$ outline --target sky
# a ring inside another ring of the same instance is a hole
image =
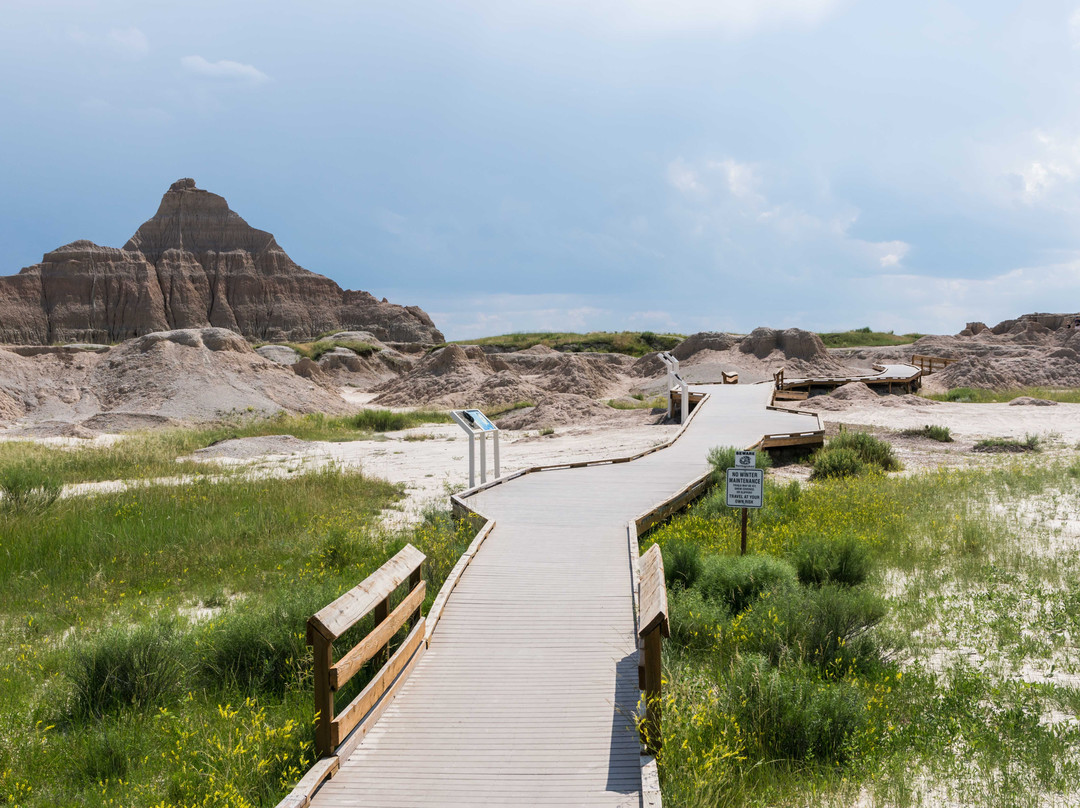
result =
[[[76,238],[119,247],[154,211],[171,182],[186,176],[221,196],[253,226],[270,232],[297,263],[349,287],[426,309],[450,340],[537,330],[748,331],[758,326],[829,331],[867,326],[899,333],[955,333],[970,321],[996,322],[1030,311],[1080,311],[1080,4],[1073,2],[867,2],[832,0],[412,0],[396,3],[107,0],[0,0],[0,274],[12,274]]]

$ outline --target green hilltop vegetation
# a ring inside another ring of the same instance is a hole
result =
[[[913,333],[897,335],[890,331],[886,332],[874,331],[868,326],[856,329],[840,332],[819,332],[818,334],[827,348],[870,347],[911,344],[924,335],[919,333]]]
[[[524,349],[540,344],[562,352],[612,352],[638,357],[654,351],[670,350],[685,339],[684,335],[672,333],[636,332],[629,331],[615,332],[598,331],[586,333],[564,332],[519,332],[495,336],[455,341],[450,344],[490,346],[508,351]],[[889,332],[872,331],[870,326],[842,332],[824,332],[819,335],[826,347],[868,347],[910,344],[924,335],[917,333],[899,335]]]
[[[650,331],[638,332],[605,332],[599,331],[584,334],[569,332],[522,332],[482,338],[456,341],[452,344],[490,346],[508,350],[519,350],[540,344],[562,352],[603,352],[620,353],[638,357],[654,351],[671,350],[686,337],[680,334],[658,334]]]

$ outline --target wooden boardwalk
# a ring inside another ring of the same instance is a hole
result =
[[[816,416],[768,410],[772,385],[714,385],[695,388],[710,393],[675,444],[631,462],[531,473],[467,495],[467,506],[495,523],[444,605],[428,647],[390,705],[310,802],[318,808],[353,806],[643,806],[640,746],[634,722],[639,697],[633,577],[638,541],[633,519],[670,499],[709,470],[706,453],[714,446],[753,446],[767,433],[797,433],[818,424]]]
[[[782,369],[774,375],[774,383],[777,391],[793,391],[800,390],[809,392],[812,388],[831,389],[853,382],[860,382],[872,387],[886,387],[892,393],[894,386],[903,389],[910,393],[918,389],[923,371],[917,365],[900,363],[875,365],[873,373],[842,376],[786,377]]]

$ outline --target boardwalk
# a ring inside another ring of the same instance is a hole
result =
[[[637,516],[663,502],[708,470],[707,451],[717,445],[751,446],[766,433],[797,432],[816,422],[816,417],[766,410],[772,385],[728,385],[695,388],[711,394],[675,445],[629,463],[547,471],[526,475],[468,496],[468,504],[496,524],[450,597],[427,650],[383,716],[311,802],[315,806],[641,806],[642,789],[638,739],[632,718],[639,695],[631,566],[637,538],[626,525]]]

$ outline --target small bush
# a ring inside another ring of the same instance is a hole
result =
[[[853,477],[867,473],[868,466],[853,449],[837,447],[827,447],[816,452],[812,459],[812,465],[811,480],[820,479]]]
[[[855,451],[861,460],[867,465],[879,468],[887,472],[901,469],[901,465],[895,456],[891,445],[885,441],[881,440],[866,432],[843,430],[829,442],[828,448],[833,449],[847,448]]]
[[[247,608],[242,604],[207,626],[200,640],[200,673],[208,685],[239,689],[243,692],[283,693],[289,685],[301,679],[310,667],[310,656],[305,643],[305,627],[308,617],[329,602],[324,596],[305,593],[291,593],[277,602],[259,607]]]
[[[73,684],[72,716],[80,718],[101,717],[127,706],[143,709],[158,704],[178,691],[186,675],[177,632],[171,626],[155,624],[134,629],[112,628],[103,631],[77,646],[72,652],[68,675]]]
[[[1031,453],[1041,451],[1041,441],[1037,435],[1028,434],[1023,441],[1010,438],[989,438],[978,441],[973,447],[973,451],[985,453]]]
[[[724,625],[730,619],[730,614],[723,603],[705,600],[698,589],[675,589],[669,595],[669,622],[672,642],[683,648],[701,650],[713,647],[718,642]]]
[[[922,427],[902,430],[901,435],[908,437],[919,437],[926,438],[940,442],[954,442],[948,427],[933,425],[926,425]]]
[[[28,463],[24,463],[0,469],[0,491],[3,495],[2,505],[13,510],[38,510],[46,508],[58,499],[62,490],[62,483],[58,477],[37,466]]]
[[[754,603],[742,616],[739,628],[738,643],[743,651],[763,653],[775,664],[787,661],[813,663],[831,675],[844,676],[850,669],[860,670],[876,664],[881,658],[876,639],[867,632],[884,617],[886,610],[880,598],[861,589],[827,584],[817,589],[800,587],[775,593]]]
[[[666,582],[669,588],[679,587],[690,588],[695,584],[700,574],[702,566],[699,546],[693,543],[675,540],[662,547],[663,560]]]
[[[849,586],[858,585],[866,580],[871,566],[870,553],[865,543],[853,537],[831,540],[812,537],[803,542],[794,553],[794,561],[798,574],[798,578],[801,584],[820,586],[827,583],[833,583]]]
[[[739,660],[734,667],[730,681],[730,702],[751,749],[765,759],[845,761],[854,747],[854,737],[866,728],[872,717],[864,696],[858,687],[848,682],[824,680],[813,671],[797,666],[775,669],[762,657],[754,655]]]
[[[707,600],[723,603],[735,613],[743,611],[766,592],[789,588],[796,583],[796,571],[789,563],[771,556],[759,555],[733,556],[714,555],[707,558],[703,563],[697,586]]]

